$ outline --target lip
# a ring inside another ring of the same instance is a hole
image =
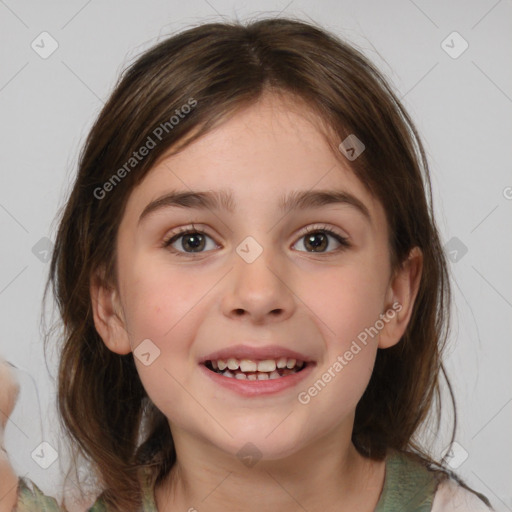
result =
[[[201,369],[213,382],[245,397],[251,397],[275,394],[292,388],[309,376],[312,372],[316,364],[310,362],[299,372],[275,379],[250,381],[227,377],[209,370],[203,363],[198,364]]]
[[[310,363],[314,362],[310,357],[287,348],[276,345],[270,345],[263,347],[257,347],[240,344],[227,347],[209,354],[199,360],[200,365],[209,360],[215,360],[233,358],[240,360],[245,359],[255,360],[276,359],[283,357],[290,359],[294,359]]]

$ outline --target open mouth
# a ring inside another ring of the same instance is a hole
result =
[[[282,357],[276,360],[266,359],[268,360],[239,360],[232,358],[225,360],[208,360],[203,363],[208,370],[228,378],[233,378],[241,380],[257,381],[276,379],[282,378],[303,371],[310,363],[294,359]]]

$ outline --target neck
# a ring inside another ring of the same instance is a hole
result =
[[[177,461],[167,477],[155,490],[155,500],[159,511],[184,510],[201,510],[206,507],[209,512],[223,512],[230,509],[252,512],[263,510],[286,512],[295,512],[300,508],[310,512],[329,511],[374,511],[384,483],[385,461],[377,462],[361,457],[351,442],[327,436],[289,456],[275,460],[261,459],[251,467],[244,465],[237,457],[190,439],[182,432],[176,437],[174,431]]]

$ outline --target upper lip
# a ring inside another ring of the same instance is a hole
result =
[[[294,359],[306,362],[310,362],[314,361],[310,357],[290,349],[276,345],[270,345],[262,347],[257,347],[240,344],[228,347],[211,353],[201,358],[199,363],[205,363],[206,361],[225,360],[229,358],[234,358],[240,360],[244,359],[257,360],[277,359],[284,357],[290,359]]]

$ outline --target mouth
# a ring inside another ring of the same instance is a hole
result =
[[[288,348],[282,345],[276,345],[257,346],[249,344],[232,344],[222,349],[201,357],[198,362],[203,374],[216,386],[218,385],[234,393],[248,398],[280,393],[293,389],[311,376],[317,363],[308,355]]]
[[[295,358],[281,357],[277,359],[265,359],[261,360],[253,359],[237,359],[232,357],[225,359],[209,359],[201,363],[210,371],[228,378],[240,380],[255,381],[259,381],[279,379],[302,372],[314,363],[301,360]]]
[[[221,359],[206,359],[199,364],[202,372],[214,385],[218,385],[232,393],[248,398],[262,397],[284,392],[295,389],[299,384],[310,378],[316,366],[316,362],[293,358],[283,357],[272,359],[264,359],[237,359],[233,358]]]

